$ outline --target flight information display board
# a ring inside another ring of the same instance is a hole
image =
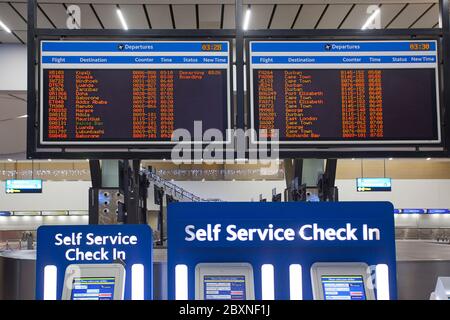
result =
[[[249,41],[250,65],[250,126],[257,130],[266,129],[260,136],[275,138],[277,128],[280,145],[314,145],[326,145],[349,144],[353,146],[367,144],[374,145],[399,144],[406,145],[439,144],[441,139],[439,108],[438,46],[435,40],[418,41],[253,41]]]
[[[178,129],[187,129],[194,141],[194,121],[201,121],[201,132],[212,128],[220,130],[226,138],[226,130],[231,127],[230,66],[230,43],[225,41],[40,41],[40,140],[41,145],[126,145],[171,144],[172,133]]]

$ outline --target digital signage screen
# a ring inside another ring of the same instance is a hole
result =
[[[241,275],[235,276],[229,276],[216,275],[212,276],[204,276],[204,300],[246,300],[246,285],[245,276]]]
[[[390,191],[392,190],[392,186],[391,179],[389,178],[357,178],[356,182],[357,186],[357,191],[360,192],[383,191]]]
[[[6,193],[10,194],[23,193],[42,193],[42,180],[34,179],[36,180],[21,180],[9,179],[11,180],[6,180],[6,184],[5,189]]]
[[[73,278],[73,287],[71,293],[71,300],[113,300],[114,296],[115,281],[115,277],[84,277],[80,278]]]
[[[193,141],[201,140],[195,135],[194,124],[197,122],[202,133],[209,129],[218,129],[224,138],[216,143],[227,141],[227,129],[231,128],[230,53],[230,43],[226,41],[45,41],[40,42],[40,144],[48,146],[57,145],[138,145],[171,144],[172,134],[178,129],[185,129]]]
[[[418,145],[441,144],[441,137],[439,111],[439,97],[438,46],[435,40],[401,41],[253,41],[249,42],[250,62],[249,78],[250,82],[250,123],[252,128],[260,132],[258,137],[275,138],[277,129],[279,145],[336,145],[349,144],[353,146],[364,145],[378,147],[388,145]]]
[[[347,276],[322,276],[322,285],[324,300],[366,300],[365,290],[363,277],[358,275],[351,275]]]

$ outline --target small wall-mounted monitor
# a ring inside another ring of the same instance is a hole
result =
[[[316,263],[311,266],[311,277],[314,300],[375,300],[375,295],[373,287],[367,285],[369,282],[368,266],[366,263],[356,262],[340,262],[336,263]]]
[[[251,265],[247,263],[201,263],[196,266],[195,296],[196,300],[255,300],[253,269]]]
[[[22,180],[8,179],[10,180],[6,180],[6,185],[5,189],[6,193],[10,194],[19,193],[42,193],[42,180],[38,179],[30,180]]]
[[[72,264],[67,267],[65,273],[62,300],[124,300],[125,270],[122,264],[116,263],[110,264]]]
[[[383,191],[387,192],[391,191],[392,187],[391,178],[357,178],[356,182],[357,186],[357,191],[360,192]]]

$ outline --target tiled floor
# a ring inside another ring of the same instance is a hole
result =
[[[438,243],[434,241],[430,240],[396,240],[397,261],[406,261],[429,260],[450,260],[450,243]]]

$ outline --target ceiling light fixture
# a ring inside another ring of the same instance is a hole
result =
[[[8,160],[7,158],[8,162],[13,162],[13,159],[8,158]]]
[[[243,30],[248,30],[248,28],[250,20],[251,13],[251,9],[248,8],[246,11],[244,19],[243,28]]]
[[[425,159],[428,161],[432,159],[430,158]]]
[[[11,31],[0,19],[0,27],[5,31],[8,33],[11,33]]]
[[[380,9],[378,9],[372,13],[362,27],[361,30],[363,30],[367,29],[368,26],[372,23],[373,23],[373,22],[377,16],[378,15],[380,14]]]
[[[128,30],[128,27],[123,15],[120,9],[118,8],[116,11],[120,21],[124,30]]]
[[[17,117],[18,119],[22,118],[26,118],[29,116],[26,114],[24,115],[22,115]]]

